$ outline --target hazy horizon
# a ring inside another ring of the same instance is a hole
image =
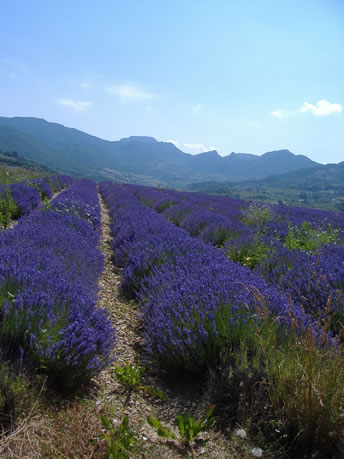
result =
[[[344,3],[338,0],[311,0],[283,2],[219,1],[196,1],[168,3],[153,1],[116,4],[110,1],[84,2],[49,4],[40,0],[28,2],[13,2],[3,0],[0,21],[0,38],[5,45],[0,51],[0,83],[1,117],[33,116],[74,128],[106,140],[116,140],[133,135],[151,136],[160,141],[172,141],[184,152],[193,154],[215,149],[223,156],[236,152],[260,155],[269,151],[287,149],[323,164],[344,161],[344,80]]]

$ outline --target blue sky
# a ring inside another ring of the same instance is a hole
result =
[[[35,116],[76,128],[105,139],[115,140],[132,135],[148,135],[160,140],[172,140],[184,151],[195,153],[215,148],[224,156],[234,151],[261,154],[267,151],[286,148],[297,154],[304,154],[321,163],[344,161],[344,0],[338,0],[226,0],[180,0],[74,1],[2,0],[0,6],[0,116]]]

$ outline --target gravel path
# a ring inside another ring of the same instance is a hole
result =
[[[118,354],[116,360],[116,365],[120,365],[125,362],[137,363],[137,359],[135,349],[136,346],[141,346],[143,343],[139,333],[140,326],[137,316],[137,312],[122,296],[120,292],[121,269],[114,266],[112,260],[113,252],[111,247],[110,218],[104,203],[101,197],[99,197],[101,207],[102,233],[100,246],[105,258],[105,268],[102,276],[100,280],[99,306],[106,308],[110,311],[111,320],[116,330],[117,335],[116,350]]]

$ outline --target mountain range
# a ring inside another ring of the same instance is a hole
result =
[[[189,184],[208,181],[230,182],[239,182],[247,180],[260,180],[272,176],[319,166],[317,163],[302,155],[296,155],[287,150],[271,151],[260,156],[244,153],[232,153],[222,158],[216,150],[194,155],[183,152],[172,143],[158,141],[152,137],[134,136],[116,141],[107,141],[72,128],[33,117],[0,117],[0,151],[9,152],[15,151],[31,160],[39,162],[54,170],[80,176],[85,176],[98,180],[110,179],[120,182],[128,182],[149,185],[169,186],[182,188]]]

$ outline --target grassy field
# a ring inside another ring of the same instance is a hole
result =
[[[48,173],[38,169],[29,170],[22,167],[14,166],[10,166],[4,165],[0,163],[0,184],[8,184],[13,183],[20,182],[27,179],[32,179],[41,177],[49,175]]]
[[[316,208],[337,211],[343,211],[344,207],[344,191],[342,186],[335,186],[331,189],[315,189],[300,187],[288,187],[284,186],[278,187],[262,186],[258,186],[253,183],[251,184],[233,184],[230,186],[224,185],[220,186],[216,184],[204,187],[200,186],[192,190],[208,194],[212,194],[233,197],[248,200],[253,200],[266,201],[274,203],[282,203],[294,207]]]
[[[253,188],[241,189],[233,188],[233,195],[241,198],[242,199],[257,200],[277,202],[282,202],[288,206],[299,207],[317,208],[337,211],[344,209],[344,192],[337,190],[320,190],[316,191],[310,190],[306,190],[302,188],[273,188],[267,187],[262,189],[251,187]]]

